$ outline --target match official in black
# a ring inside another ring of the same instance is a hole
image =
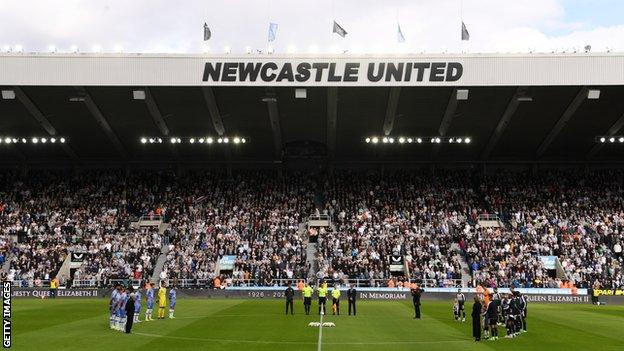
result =
[[[293,309],[293,303],[295,292],[290,283],[288,283],[288,285],[285,291],[286,305],[286,314],[287,316],[288,312],[290,306],[290,311],[292,316],[294,314]]]
[[[130,286],[128,290],[129,294],[130,294],[125,307],[127,319],[125,327],[125,333],[130,333],[132,328],[133,324],[135,309],[135,298],[134,289]]]
[[[415,284],[412,288],[411,291],[415,311],[415,315],[414,319],[420,319],[421,317],[420,307],[421,303],[420,301],[422,292],[424,292],[424,290],[419,288],[419,286]]]
[[[349,288],[347,292],[348,304],[348,311],[349,315],[351,315],[351,311],[353,308],[353,314],[355,317],[356,313],[356,293],[357,295],[356,289],[355,289],[353,284],[351,284],[350,289]]]
[[[481,340],[481,319],[482,305],[479,298],[476,294],[474,297],[474,302],[471,315],[472,317],[472,322],[473,336],[476,342]]]

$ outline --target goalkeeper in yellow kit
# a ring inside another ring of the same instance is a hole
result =
[[[165,317],[166,301],[166,286],[165,282],[161,282],[161,285],[158,292],[158,307],[159,305],[158,312],[158,319],[164,319]]]

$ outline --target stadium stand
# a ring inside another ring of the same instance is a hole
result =
[[[229,175],[217,172],[199,171],[176,175],[172,172],[87,172],[53,172],[25,177],[11,172],[2,174],[1,234],[4,250],[10,263],[9,278],[20,286],[43,286],[58,273],[69,252],[88,253],[84,263],[70,276],[58,276],[62,284],[108,285],[115,279],[147,280],[151,277],[162,248],[166,248],[166,260],[160,277],[180,286],[197,287],[232,286],[280,285],[292,280],[324,278],[367,286],[402,286],[407,278],[432,286],[447,287],[461,285],[463,259],[471,269],[472,283],[490,286],[559,287],[569,281],[578,287],[588,287],[597,281],[605,288],[623,286],[621,244],[623,240],[622,172],[608,171],[574,174],[561,171],[535,174],[519,173],[492,174],[481,178],[474,173],[461,171],[413,172],[367,172],[337,171],[325,178],[299,173],[280,175],[273,171],[242,171]],[[307,235],[299,227],[319,204],[319,198],[333,225],[319,235],[317,256],[320,270],[310,277],[310,263],[306,256]],[[140,216],[161,216],[170,226],[161,233],[157,228],[133,226]],[[404,256],[409,276],[393,277],[389,269],[389,257]],[[502,227],[483,227],[478,224],[479,215],[489,211],[501,217]],[[557,256],[560,271],[545,268],[541,256]],[[232,269],[218,267],[222,257],[236,256]]]
[[[534,175],[523,173],[518,174],[504,173],[486,177],[481,188],[488,204],[508,224],[502,228],[490,228],[466,227],[462,234],[467,246],[466,250],[470,264],[479,271],[476,275],[477,280],[488,281],[491,286],[508,286],[561,287],[562,281],[548,275],[539,257],[552,255],[558,257],[566,277],[579,287],[591,287],[594,281],[599,281],[602,286],[615,288],[623,285],[621,244],[624,240],[623,223],[622,173],[614,171],[588,172],[584,174],[561,171],[551,171]]]
[[[455,253],[451,251],[453,227],[462,227],[466,222],[474,219],[477,213],[475,196],[472,189],[465,184],[470,177],[467,173],[443,173],[437,176],[400,172],[382,175],[378,172],[360,173],[345,172],[328,179],[326,211],[333,217],[336,229],[321,240],[321,254],[325,275],[354,278],[365,280],[385,280],[389,278],[389,255],[405,256],[413,279],[433,281],[435,286],[455,286],[454,280],[461,280],[461,266]]]

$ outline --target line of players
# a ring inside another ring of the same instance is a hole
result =
[[[328,294],[330,294],[332,298],[332,311],[333,315],[340,315],[340,302],[341,292],[338,285],[335,285],[330,293],[327,282],[321,282],[316,289],[307,282],[303,287],[299,287],[303,296],[304,310],[306,315],[310,314],[312,302],[312,296],[315,292],[318,296],[318,315],[325,314],[325,308]],[[284,293],[286,300],[286,313],[287,315],[290,309],[290,315],[294,314],[293,307],[293,303],[295,295],[295,291],[289,283]],[[352,284],[347,292],[348,306],[348,314],[351,315],[352,310],[354,316],[356,313],[356,290]]]
[[[498,331],[498,326],[505,326],[506,330],[506,334],[505,338],[512,338],[526,332],[526,322],[528,307],[527,298],[519,292],[511,288],[509,294],[499,294],[497,287],[492,294],[487,288],[482,290],[484,292],[475,294],[475,304],[472,315],[473,321],[476,319],[484,331],[484,338],[488,340],[497,340],[499,336]],[[454,301],[453,312],[456,321],[465,322],[465,296],[459,288]],[[481,333],[473,332],[476,341],[480,341]]]
[[[142,299],[141,288],[135,291],[132,286],[126,287],[117,283],[111,294],[109,305],[110,318],[109,319],[110,329],[130,333],[133,323],[141,323],[140,315],[142,304]],[[157,296],[155,296],[155,283],[146,283],[144,287],[144,293],[146,306],[145,317],[145,321],[152,321],[154,303],[158,302],[158,319],[164,319],[167,302],[167,291],[165,282],[161,282],[158,291]],[[169,291],[169,318],[173,320],[177,297],[177,292],[175,286],[172,286]]]

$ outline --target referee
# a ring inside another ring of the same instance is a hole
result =
[[[332,311],[334,315],[340,315],[340,299],[341,293],[339,289],[337,284],[336,284],[333,289],[331,294],[333,299],[332,302]]]
[[[319,315],[321,314],[325,314],[325,310],[326,300],[328,290],[326,284],[327,283],[321,283],[317,289],[318,295],[318,301]]]
[[[309,315],[311,307],[311,302],[313,291],[312,287],[310,287],[309,283],[306,283],[304,288],[303,291],[304,304],[305,314]]]

